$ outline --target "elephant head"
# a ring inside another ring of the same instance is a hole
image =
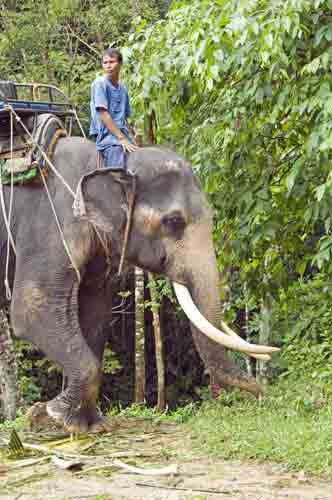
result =
[[[167,276],[174,283],[174,289],[180,303],[193,325],[194,337],[203,358],[209,357],[209,366],[216,349],[196,331],[198,330],[210,339],[228,348],[235,349],[262,359],[269,359],[269,354],[279,349],[272,347],[249,344],[239,337],[221,321],[218,282],[218,273],[212,237],[212,214],[205,197],[188,163],[171,150],[158,147],[150,147],[139,150],[130,156],[128,167],[137,177],[137,195],[127,255],[128,260],[133,264],[155,273]],[[221,363],[216,358],[214,364]]]
[[[221,319],[220,314],[221,310],[218,286],[219,279],[212,236],[212,213],[205,196],[191,168],[190,164],[170,149],[162,147],[145,147],[129,155],[128,168],[135,175],[137,183],[135,204],[131,224],[131,229],[126,254],[127,263],[167,277],[173,282],[175,292],[181,305],[191,322],[194,341],[211,379],[219,386],[235,385],[258,395],[260,389],[255,381],[240,371],[236,365],[227,358],[224,347],[237,350],[254,357],[266,360],[270,359],[270,354],[278,349],[274,347],[249,344],[232,331]],[[124,191],[115,180],[113,176],[104,171],[104,176],[91,176],[84,187],[84,197],[87,203],[87,218],[97,226],[109,240],[113,262],[120,258],[122,249],[127,216],[127,209],[124,197]]]

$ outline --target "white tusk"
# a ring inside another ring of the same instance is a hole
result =
[[[228,348],[246,353],[264,354],[268,354],[279,351],[279,349],[275,347],[251,344],[238,337],[236,338],[230,336],[219,330],[215,327],[203,316],[195,305],[187,288],[179,283],[173,282],[174,289],[179,302],[184,311],[192,323],[203,333],[216,342],[223,345]]]
[[[225,322],[221,320],[220,322],[222,330],[229,335],[234,338],[239,338],[237,339],[243,340],[238,334],[229,327],[228,326]],[[254,354],[248,351],[248,352],[243,353],[259,360],[267,361],[271,360],[271,356],[267,354]]]

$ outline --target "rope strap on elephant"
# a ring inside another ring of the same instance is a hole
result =
[[[12,234],[11,229],[11,220],[13,200],[13,173],[11,173],[10,194],[9,211],[7,215],[5,204],[3,188],[1,176],[2,176],[2,169],[0,169],[0,197],[3,216],[5,223],[8,237],[7,238],[6,258],[5,275],[5,279],[4,281],[7,301],[11,299],[11,291],[8,278],[9,272],[10,247],[11,245],[16,256],[16,248]],[[11,160],[13,157],[13,130],[14,126],[13,117],[11,114],[10,121],[10,140]]]
[[[54,133],[48,146],[47,154],[28,129],[20,117],[9,104],[6,108],[10,114],[10,160],[13,160],[14,155],[13,144],[13,137],[14,119],[18,122],[29,138],[34,148],[39,154],[43,162],[36,162],[36,167],[39,171],[44,187],[48,197],[53,215],[60,234],[65,251],[77,276],[79,283],[81,279],[80,272],[76,265],[68,244],[66,240],[49,191],[45,177],[46,174],[44,165],[49,166],[56,176],[57,176],[74,199],[75,193],[63,177],[54,166],[49,155],[52,156],[56,145],[60,137],[68,134],[60,128]],[[7,299],[11,300],[11,291],[9,286],[8,275],[10,252],[10,243],[16,255],[16,250],[10,226],[12,209],[14,176],[13,171],[10,172],[11,182],[9,213],[7,217],[3,193],[2,172],[2,166],[0,166],[0,196],[1,206],[6,226],[8,236],[7,241],[6,273],[5,278],[5,283]]]

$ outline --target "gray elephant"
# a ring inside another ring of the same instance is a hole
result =
[[[96,169],[97,157],[94,144],[82,138],[64,138],[59,141],[53,159],[56,168],[74,191],[80,183],[85,207],[85,215],[78,217],[73,214],[73,200],[60,179],[50,171],[46,182],[73,261],[68,258],[45,190],[39,185],[14,187],[14,197],[12,233],[16,246],[16,257],[11,260],[10,285],[12,289],[11,318],[15,335],[36,345],[52,360],[63,369],[68,381],[67,389],[46,405],[48,413],[72,432],[108,430],[107,424],[96,410],[105,340],[104,329],[111,316],[112,281],[122,253],[127,217],[127,205],[125,188],[109,171],[87,175],[81,183],[82,176]],[[227,357],[223,346],[267,359],[276,348],[248,344],[220,322],[220,307],[218,293],[218,276],[211,232],[212,222],[210,209],[189,165],[173,151],[158,146],[138,149],[128,158],[128,168],[136,175],[137,191],[126,253],[125,267],[136,266],[168,277],[174,282],[175,290],[184,309],[193,323],[193,337],[199,353],[214,382],[223,385],[236,385],[253,392],[258,391],[255,383],[240,372]],[[4,221],[1,220],[2,241],[6,242],[7,236]],[[8,208],[9,188],[5,189],[5,201]],[[3,243],[1,256],[4,263],[5,247]],[[5,287],[1,291],[5,303]],[[110,257],[113,271],[109,273]],[[4,268],[0,282],[4,283]],[[221,323],[224,331],[217,330]]]

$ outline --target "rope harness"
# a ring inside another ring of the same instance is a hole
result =
[[[122,177],[118,176],[116,172],[112,173],[114,177],[114,181],[119,183],[123,186],[125,186],[125,193],[127,205],[126,204],[127,215],[121,254],[118,272],[119,277],[122,273],[125,259],[128,245],[129,237],[132,225],[133,213],[135,205],[136,197],[137,179],[135,174],[128,169],[126,172],[126,177]]]
[[[10,158],[13,159],[14,155],[13,139],[14,135],[14,120],[21,126],[29,138],[35,149],[37,149],[44,161],[60,181],[67,190],[74,200],[73,207],[74,216],[82,216],[86,215],[82,186],[84,179],[94,174],[107,171],[113,175],[109,170],[103,167],[103,160],[98,152],[97,169],[81,177],[75,192],[56,168],[51,160],[54,151],[59,138],[67,135],[63,129],[56,132],[48,149],[49,157],[35,139],[11,105],[6,105],[6,109],[10,114]],[[16,256],[16,249],[11,229],[11,222],[13,202],[14,175],[12,171],[11,173],[9,211],[7,216],[2,180],[2,170],[0,167],[0,202],[7,233],[7,241],[5,283],[7,301],[10,300],[12,295],[8,278],[9,272],[10,248],[11,246]],[[125,178],[118,178],[114,177],[115,181],[119,182],[126,185],[127,216],[118,274],[121,275],[125,259],[131,227],[136,195],[136,177],[132,172],[128,171]],[[44,169],[38,164],[40,174],[62,242],[63,246],[77,277],[79,284],[81,281],[81,273],[76,265],[62,228],[46,181]],[[95,223],[89,221],[92,225],[103,249],[109,264],[110,258],[109,251]],[[84,137],[86,136],[75,109],[74,115]]]
[[[4,282],[5,286],[7,300],[11,300],[12,296],[8,278],[9,271],[10,251],[10,245],[12,246],[15,256],[16,254],[16,247],[13,238],[11,230],[11,220],[13,200],[13,173],[11,173],[10,193],[9,210],[8,216],[7,216],[5,204],[3,188],[2,181],[2,169],[0,169],[0,180],[1,186],[0,191],[1,205],[6,228],[8,237],[7,238],[6,255],[5,278]],[[14,125],[13,120],[13,116],[11,113],[10,120],[10,153],[11,161],[13,158],[13,133]]]

